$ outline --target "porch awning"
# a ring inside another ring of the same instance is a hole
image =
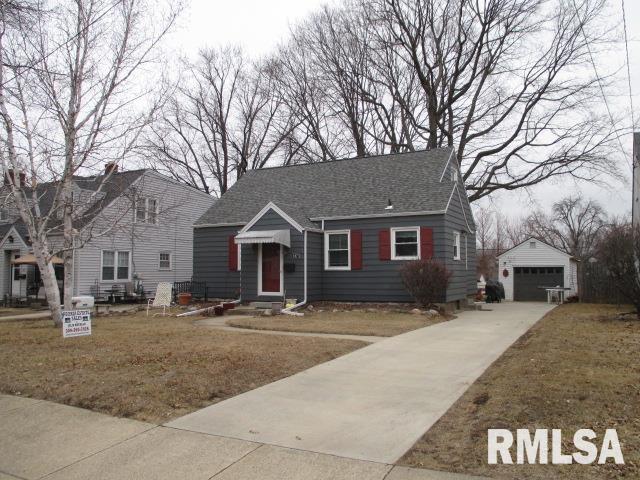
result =
[[[17,265],[37,265],[37,260],[34,254],[28,254],[19,257],[11,261],[12,264]],[[51,262],[55,265],[60,265],[64,263],[62,259],[56,256],[51,257]]]
[[[290,230],[285,230],[252,231],[250,231],[239,233],[235,238],[235,243],[238,244],[276,243],[278,243],[290,248]]]

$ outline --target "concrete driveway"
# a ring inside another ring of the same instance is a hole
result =
[[[387,464],[394,463],[438,420],[470,385],[516,340],[554,306],[537,303],[504,303],[486,306],[492,311],[470,311],[459,314],[457,319],[428,327],[387,339],[311,369],[203,409],[168,423],[168,427],[327,454]]]

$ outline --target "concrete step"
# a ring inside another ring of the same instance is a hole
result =
[[[276,309],[281,308],[282,304],[282,302],[264,302],[266,301],[261,302],[257,301],[259,302],[250,302],[249,307],[251,307],[261,309]]]

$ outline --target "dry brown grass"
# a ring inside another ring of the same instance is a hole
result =
[[[293,374],[366,345],[362,342],[331,339],[236,333],[193,326],[193,318],[148,317],[140,315],[94,318],[92,336],[63,339],[60,330],[52,327],[50,321],[0,322],[0,392],[50,400],[119,416],[160,423]]]
[[[600,305],[570,304],[554,309],[494,363],[399,462],[406,465],[447,470],[503,478],[640,478],[640,322],[631,318],[619,319],[617,313],[630,310]],[[572,435],[578,428],[592,428],[598,435],[598,448],[606,428],[616,428],[621,443],[626,465],[620,466],[611,463],[604,465],[487,465],[487,428],[506,428],[515,433],[516,428],[559,428],[563,430],[563,453],[573,453]]]
[[[28,307],[23,308],[1,307],[0,310],[0,317],[4,317],[18,315],[24,315],[32,313],[40,313],[48,310],[45,308],[26,308]]]
[[[352,310],[340,312],[306,312],[303,317],[282,316],[233,319],[232,316],[226,323],[231,326],[262,330],[276,330],[290,332],[342,334],[374,336],[392,336],[445,321],[444,317],[438,316],[431,318],[424,315],[418,315],[407,313],[383,312],[373,312]]]

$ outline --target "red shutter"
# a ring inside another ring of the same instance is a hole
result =
[[[229,271],[238,271],[238,245],[234,242],[235,236],[232,235],[228,237],[228,265]]]
[[[379,230],[379,259],[383,261],[392,259],[391,258],[390,229]]]
[[[351,270],[358,270],[362,269],[362,230],[352,230],[350,234],[351,250]]]
[[[426,227],[421,227],[420,232],[420,237],[421,259],[432,259],[434,250],[433,239],[433,232],[432,228]]]

